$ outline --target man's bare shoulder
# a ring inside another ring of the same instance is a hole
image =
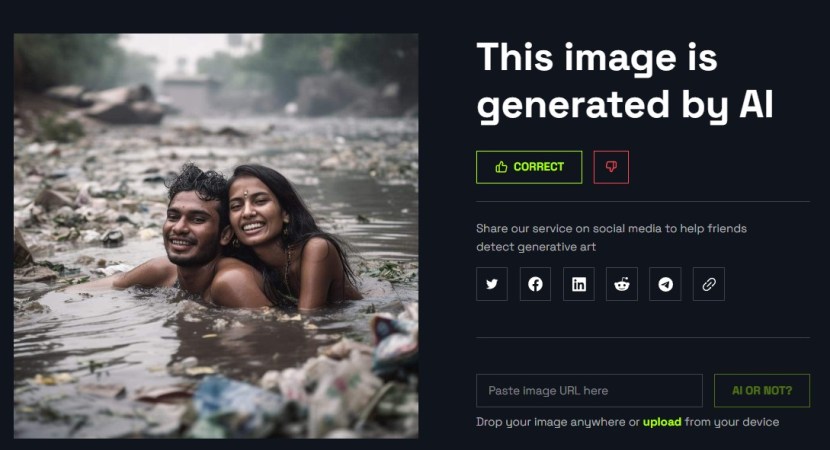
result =
[[[261,290],[263,283],[262,274],[252,266],[238,259],[230,257],[224,257],[219,260],[216,267],[216,272],[212,282],[212,287],[222,286],[223,287],[232,288],[236,285],[253,285]]]
[[[255,273],[259,273],[254,267],[248,264],[243,261],[233,257],[223,257],[218,260],[217,266],[217,273],[222,271],[233,270],[238,270],[246,272]]]
[[[125,288],[137,285],[149,287],[154,287],[171,286],[175,283],[177,276],[177,266],[169,261],[168,257],[157,257],[142,264],[130,271],[115,277],[113,283],[113,287],[118,288]]]
[[[263,282],[262,276],[255,268],[244,262],[234,258],[226,257],[218,261],[216,273],[211,284],[209,295],[211,301],[222,306],[235,307],[254,307],[269,306],[270,303],[262,292]]]

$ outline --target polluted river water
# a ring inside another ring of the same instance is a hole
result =
[[[37,143],[20,137],[15,139],[15,225],[31,249],[35,262],[48,261],[59,277],[45,280],[14,279],[14,437],[179,437],[193,387],[205,376],[218,375],[259,386],[267,373],[307,367],[323,348],[345,340],[373,346],[370,321],[378,312],[396,316],[418,302],[418,250],[417,119],[304,119],[262,117],[194,121],[170,118],[162,126],[108,127],[87,124],[86,136],[72,144]],[[305,316],[272,308],[245,310],[214,308],[173,288],[143,288],[85,291],[81,283],[64,290],[67,285],[101,277],[105,269],[132,266],[165,254],[160,233],[167,201],[163,179],[187,161],[228,175],[237,164],[256,162],[275,168],[291,180],[322,227],[345,239],[354,249],[350,258],[366,297]],[[353,432],[357,436],[417,436],[417,393],[408,419],[390,428],[374,427],[372,433]],[[286,427],[270,435],[309,436],[315,425],[300,413]],[[54,190],[75,201],[73,205],[49,208],[33,201],[45,188]],[[115,230],[119,238],[113,245],[104,245],[105,236]]]

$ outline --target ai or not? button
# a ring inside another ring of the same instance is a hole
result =
[[[583,184],[582,150],[476,150],[476,184]]]
[[[715,373],[714,378],[714,408],[811,408],[811,373],[744,373],[740,374],[732,373]]]

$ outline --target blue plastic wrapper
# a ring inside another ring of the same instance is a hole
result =
[[[203,379],[198,385],[193,397],[193,406],[199,417],[189,432],[190,437],[205,438],[258,438],[268,436],[281,421],[286,409],[286,403],[280,395],[246,383],[236,381],[220,376],[210,376]]]

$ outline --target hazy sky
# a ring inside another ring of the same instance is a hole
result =
[[[178,58],[183,57],[187,59],[185,73],[193,76],[196,72],[196,62],[200,57],[209,56],[218,51],[227,51],[233,54],[242,54],[246,52],[245,46],[234,48],[230,47],[227,34],[122,34],[119,43],[128,50],[156,56],[160,60],[156,68],[156,74],[159,78],[176,72],[177,66],[176,62]],[[250,42],[255,42],[257,46],[261,35],[243,34],[243,40],[246,45]]]

